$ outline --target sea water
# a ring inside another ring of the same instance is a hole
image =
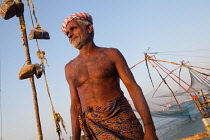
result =
[[[201,112],[200,114],[199,110],[195,107],[188,113],[190,113],[190,117],[186,115],[185,117],[185,115],[177,117],[166,117],[166,116],[162,118],[160,117],[153,117],[153,120],[155,124],[157,136],[158,136],[159,140],[171,140],[180,139],[186,137],[202,132],[206,131],[203,124],[202,119]],[[210,140],[210,138],[206,138],[205,140]],[[196,105],[192,104],[192,106],[194,106]]]

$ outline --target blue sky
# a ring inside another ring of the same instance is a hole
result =
[[[67,139],[71,135],[70,118],[69,108],[70,104],[69,88],[64,75],[64,68],[65,64],[78,55],[78,50],[74,49],[69,43],[67,38],[61,31],[61,25],[64,19],[71,14],[78,12],[86,12],[92,15],[94,24],[95,34],[95,42],[98,46],[118,48],[123,54],[126,59],[129,66],[130,67],[144,59],[144,54],[150,46],[149,52],[158,52],[156,56],[157,59],[172,61],[178,63],[183,60],[188,61],[193,65],[210,68],[210,12],[210,0],[175,0],[171,1],[165,0],[156,1],[152,0],[145,1],[141,0],[134,0],[130,1],[126,0],[104,1],[88,0],[90,1],[80,0],[81,1],[64,0],[61,2],[55,1],[34,1],[36,14],[42,29],[47,30],[50,34],[51,40],[39,40],[40,50],[45,51],[49,66],[50,67],[46,67],[47,78],[55,110],[61,114],[65,120],[68,133],[63,135]],[[31,89],[29,80],[18,80],[18,72],[25,62],[25,53],[22,44],[18,18],[14,17],[12,19],[6,20],[0,19],[0,28],[1,32],[0,36],[1,50],[1,96],[2,118],[2,136],[4,140],[21,140],[25,139],[29,140],[33,140],[37,139],[37,132],[34,114]],[[35,82],[37,91],[44,139],[49,140],[57,139],[49,100],[44,83],[43,77],[39,79],[35,78]],[[142,88],[145,94],[152,89],[144,63],[131,70],[133,73],[138,83]],[[35,40],[29,40],[29,46],[31,55],[32,63],[40,63],[36,55],[37,49]],[[27,28],[27,34],[32,28],[28,7],[26,5],[24,14]],[[155,82],[158,83],[155,73],[151,72]],[[122,89],[129,98],[126,90],[122,85]]]

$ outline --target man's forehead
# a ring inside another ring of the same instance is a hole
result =
[[[73,21],[71,21],[67,24],[67,28],[75,26],[80,26],[77,21],[71,20]]]

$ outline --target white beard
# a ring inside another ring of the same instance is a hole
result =
[[[81,48],[89,42],[90,34],[89,34],[85,32],[84,33],[83,32],[84,36],[82,39],[70,42],[75,48],[80,50]]]

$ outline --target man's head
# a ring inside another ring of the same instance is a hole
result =
[[[83,26],[93,25],[93,21],[92,16],[87,13],[81,12],[80,13],[76,13],[69,16],[63,21],[62,27],[62,31],[65,35],[66,33],[66,28],[68,23],[73,20],[77,20],[79,23],[80,24]]]
[[[81,13],[76,13],[67,17],[64,21],[62,25],[62,32],[68,36],[70,42],[75,48],[80,49],[82,48],[82,46],[86,45],[88,42],[93,41],[94,32],[92,24],[93,24],[92,17],[88,14],[83,12]]]

